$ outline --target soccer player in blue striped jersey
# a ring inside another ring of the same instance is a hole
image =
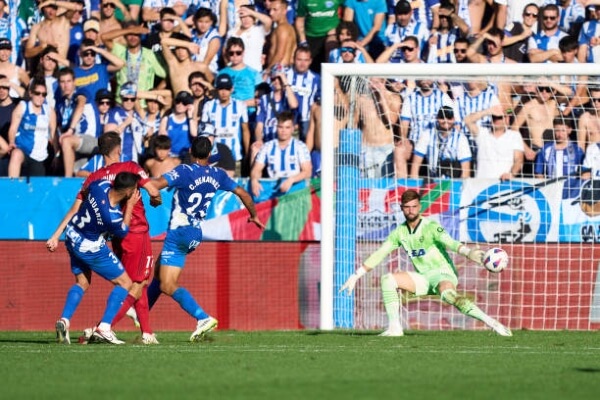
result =
[[[191,316],[197,320],[196,330],[191,334],[190,341],[201,341],[206,334],[217,327],[218,321],[203,310],[188,290],[178,285],[178,280],[184,268],[186,256],[197,248],[202,240],[201,224],[217,190],[231,191],[238,196],[250,214],[248,220],[263,230],[264,226],[258,217],[251,196],[221,169],[209,165],[209,159],[212,148],[212,144],[208,137],[201,136],[193,140],[191,149],[192,165],[181,164],[153,182],[158,191],[168,186],[175,189],[170,219],[160,258],[157,263],[155,277],[148,290],[150,309],[154,305],[161,292],[171,297]]]
[[[242,158],[248,153],[250,141],[250,133],[248,125],[248,114],[246,105],[243,101],[232,99],[233,82],[231,78],[228,74],[220,74],[215,81],[215,87],[217,91],[217,98],[209,101],[203,106],[202,122],[211,124],[215,127],[216,133],[215,142],[224,144],[230,148],[236,161],[236,165],[240,165]]]
[[[111,330],[111,324],[127,295],[132,283],[121,262],[106,244],[105,235],[110,234],[121,239],[128,233],[134,207],[141,197],[137,187],[139,176],[128,171],[117,174],[113,183],[107,180],[95,181],[88,187],[85,198],[78,210],[68,223],[65,230],[65,243],[71,259],[71,270],[78,280],[69,290],[61,317],[56,323],[57,341],[63,344],[70,344],[69,331],[70,321],[85,292],[91,281],[91,271],[95,272],[115,285],[108,298],[102,321],[94,331],[94,337],[100,341],[105,341],[112,344],[123,344]],[[58,241],[48,241],[47,248],[52,252],[56,250]],[[120,205],[124,200],[127,204],[123,213]],[[78,281],[81,275],[82,281]]]
[[[401,247],[405,250],[416,271],[398,271],[383,275],[381,279],[381,288],[384,305],[389,321],[388,329],[379,336],[404,336],[399,311],[400,301],[398,289],[409,292],[417,296],[438,295],[442,301],[455,307],[462,313],[483,322],[501,336],[512,336],[511,330],[486,314],[466,296],[457,294],[458,274],[449,251],[455,252],[466,257],[479,265],[483,264],[484,251],[477,249],[472,249],[453,239],[439,223],[421,215],[421,195],[414,190],[408,189],[401,195],[401,208],[406,221],[397,227],[377,250],[366,259],[363,263],[346,281],[339,290],[351,294],[359,278],[379,265],[393,251]]]
[[[298,107],[296,111],[296,122],[299,126],[300,134],[300,139],[304,141],[306,139],[306,135],[310,121],[310,112],[312,105],[320,94],[320,76],[309,69],[312,61],[311,53],[309,48],[300,46],[295,49],[293,67],[287,71],[287,80],[294,92],[298,101]]]

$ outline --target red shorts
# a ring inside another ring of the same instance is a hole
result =
[[[127,273],[133,282],[141,282],[151,277],[154,262],[153,261],[151,242],[149,232],[139,233],[128,232],[124,239],[112,238],[112,244],[113,250],[124,266]]]

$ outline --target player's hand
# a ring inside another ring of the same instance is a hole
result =
[[[127,200],[127,207],[133,207],[141,198],[141,194],[139,189],[136,189],[132,194]]]
[[[156,207],[161,205],[162,203],[162,198],[160,194],[159,195],[152,197],[150,197],[150,202],[151,206]]]
[[[46,243],[46,247],[48,251],[53,252],[57,249],[58,245],[58,239],[54,238],[50,238]]]
[[[256,217],[249,217],[247,221],[249,223],[253,223],[259,228],[262,230],[266,229],[265,228],[264,224],[262,223],[258,217],[259,216],[254,216]]]
[[[339,291],[339,293],[346,291],[348,296],[351,295],[359,278],[359,276],[355,273],[353,273],[346,281],[342,286]]]
[[[483,265],[484,253],[485,255],[484,251],[477,248],[473,249],[471,249],[467,257],[472,261],[480,265]]]

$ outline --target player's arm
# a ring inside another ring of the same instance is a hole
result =
[[[153,185],[151,179],[142,186],[148,193],[150,198],[150,204],[154,207],[156,207],[162,204],[162,200],[160,192],[157,188]]]
[[[383,261],[394,249],[398,248],[399,241],[397,237],[397,230],[393,231],[383,244],[363,262],[362,266],[357,269],[346,281],[339,290],[340,293],[346,291],[348,295],[352,294],[357,281],[368,272],[373,269]]]
[[[169,183],[168,182],[164,176],[160,176],[162,177],[152,179],[149,183],[153,185],[154,186],[156,190],[160,191],[162,189],[166,187],[168,187]]]
[[[78,210],[82,203],[81,199],[77,198],[73,203],[71,207],[65,215],[59,225],[51,236],[46,243],[46,247],[48,251],[53,252],[57,249],[60,236],[61,236],[68,223],[72,218]]]
[[[242,202],[248,211],[250,215],[247,221],[249,223],[251,222],[261,229],[265,228],[264,224],[260,220],[256,211],[255,205],[249,193],[244,189],[240,186],[237,186],[233,191],[238,197]]]

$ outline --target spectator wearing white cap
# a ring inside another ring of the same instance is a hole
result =
[[[112,131],[116,131],[120,133],[122,140],[122,151],[123,161],[138,161],[140,155],[143,151],[143,141],[145,133],[145,126],[142,118],[136,110],[137,96],[137,86],[132,82],[127,82],[122,85],[119,93],[121,101],[121,103],[110,110],[107,122],[104,127],[104,132]]]
[[[11,62],[12,44],[8,38],[0,38],[0,74],[5,75],[8,80],[9,80],[11,89],[9,94],[13,97],[22,97],[25,93],[25,89],[29,83],[30,79],[28,74],[24,69],[17,66]]]

